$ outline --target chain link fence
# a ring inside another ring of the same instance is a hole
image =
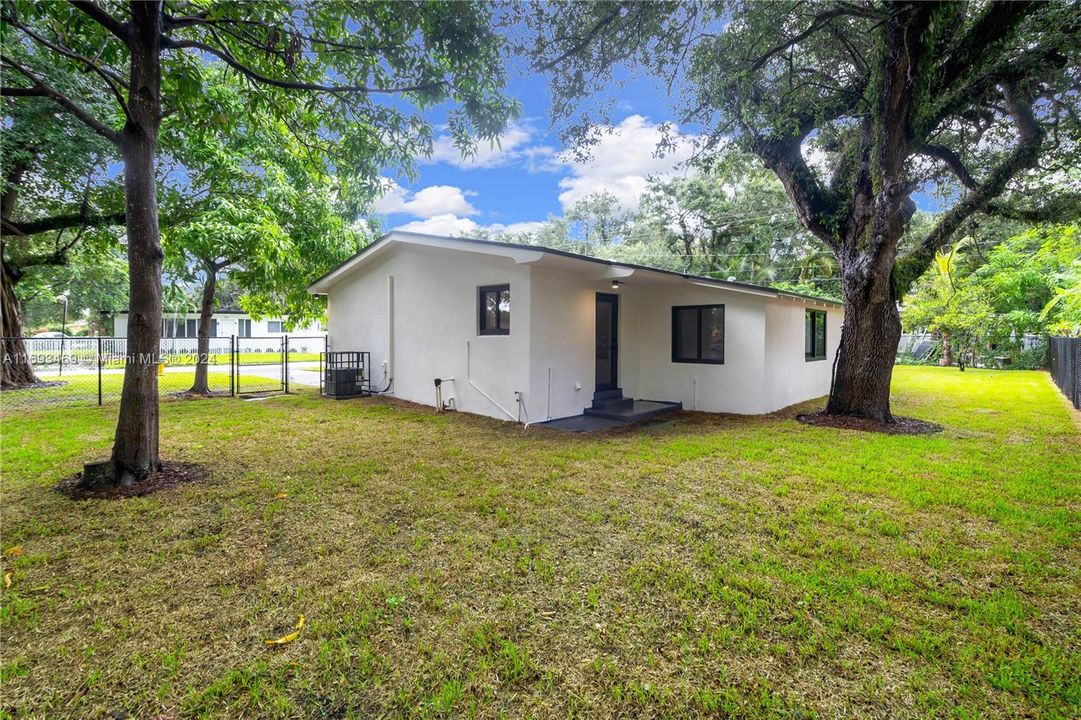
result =
[[[1073,404],[1075,408],[1081,409],[1081,338],[1057,337],[1051,337],[1049,347],[1049,355],[1050,373],[1055,383]]]
[[[5,338],[3,362],[21,379],[17,386],[0,388],[0,411],[5,413],[61,406],[105,405],[119,402],[127,358],[127,339],[114,337],[57,338]],[[318,392],[320,354],[326,351],[326,338],[322,336],[283,336],[252,338],[232,336],[210,338],[206,359],[208,392],[214,396],[238,396],[307,390]],[[195,384],[198,355],[197,338],[162,338],[160,343],[159,398],[163,401],[187,396]]]

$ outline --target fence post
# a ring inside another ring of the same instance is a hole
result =
[[[102,355],[102,338],[99,334],[97,338],[98,377],[98,405],[101,406],[103,404],[102,381],[103,353]]]
[[[284,356],[283,365],[283,371],[284,393],[289,394],[289,378],[288,374],[289,358],[289,337],[287,333],[283,339]]]
[[[230,396],[235,398],[236,390],[236,380],[234,372],[234,357],[236,353],[236,335],[230,335],[230,355],[229,359],[230,375]]]

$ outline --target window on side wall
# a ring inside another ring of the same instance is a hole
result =
[[[676,306],[672,308],[672,361],[682,363],[724,364],[724,305]]]
[[[480,335],[509,335],[510,329],[510,284],[484,286],[478,287],[478,308],[479,320],[478,331]]]
[[[807,310],[805,316],[805,361],[821,360],[826,358],[826,311]]]
[[[268,320],[268,332],[273,333],[279,333],[283,332],[283,321],[279,320]]]
[[[251,319],[240,319],[238,322],[238,337],[251,337]]]

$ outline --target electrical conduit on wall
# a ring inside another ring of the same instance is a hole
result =
[[[473,381],[471,377],[471,341],[467,339],[466,344],[467,355],[466,362],[466,377],[468,384],[512,420],[518,422],[519,418],[501,405]]]
[[[394,363],[395,331],[394,330],[395,323],[394,310],[394,275],[388,275],[387,282],[388,331],[388,345],[386,367],[384,371],[386,383],[386,387],[389,391],[393,379]]]

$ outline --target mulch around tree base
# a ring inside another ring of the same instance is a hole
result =
[[[796,420],[804,424],[841,429],[900,435],[920,435],[931,434],[943,431],[944,427],[938,424],[907,417],[894,416],[894,423],[882,423],[871,419],[846,416],[836,416],[823,413],[801,414],[795,416]]]
[[[161,470],[155,472],[144,480],[127,487],[116,485],[101,489],[93,490],[86,489],[79,486],[82,476],[81,472],[61,481],[55,486],[54,490],[74,500],[95,499],[119,499],[144,496],[162,490],[177,486],[201,481],[206,478],[206,473],[202,467],[194,463],[174,462],[163,462]]]

